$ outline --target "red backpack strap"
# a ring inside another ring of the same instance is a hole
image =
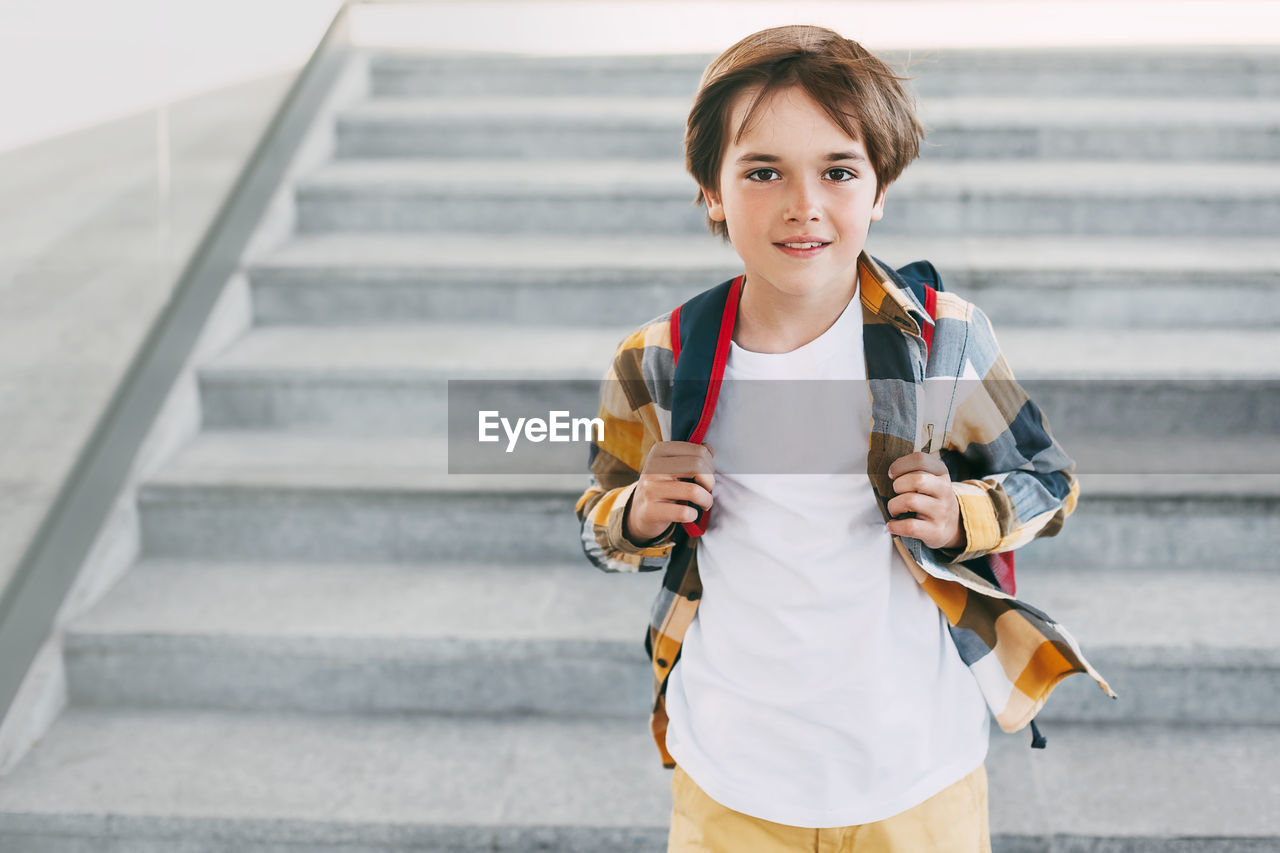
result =
[[[673,355],[673,366],[678,364],[681,346],[680,331],[680,313],[682,306],[678,306],[671,312],[669,326],[671,344]]]
[[[930,318],[936,321],[936,314],[937,292],[934,288],[924,283],[923,287],[925,292],[924,306],[927,313]],[[935,326],[931,324],[925,324],[922,330],[922,334],[926,347],[926,363],[932,342]]]
[[[674,440],[701,443],[709,427],[718,397],[727,361],[739,297],[745,276],[739,275],[694,297],[672,311],[669,322],[675,376],[671,408],[671,435]],[[698,537],[706,531],[711,511],[700,508],[696,521],[683,523],[682,527],[690,537]]]

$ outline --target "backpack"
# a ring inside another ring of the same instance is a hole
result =
[[[743,278],[739,276],[697,296],[676,308],[671,315],[673,357],[678,376],[684,368],[681,345],[683,317],[693,310],[696,321],[720,330],[716,341],[708,338],[704,351],[693,355],[704,371],[711,371],[712,359],[721,359],[728,346],[721,312],[736,310],[737,287]],[[936,293],[944,289],[936,269],[928,260],[917,261],[896,270],[872,257],[885,270],[899,287],[910,290],[932,319],[936,317]],[[964,566],[1010,595],[1016,595],[1014,555],[1012,551],[990,554],[962,562]],[[947,466],[953,481],[969,479],[962,458],[953,453],[943,453],[942,460]],[[679,423],[672,421],[672,436],[689,436],[686,440],[699,441],[704,423]],[[690,537],[700,536],[706,530],[707,514],[700,507],[697,520],[680,524]],[[674,397],[687,393],[706,395],[708,390],[706,381],[695,383],[698,388],[686,390],[678,381]],[[926,364],[935,328],[927,324],[922,330],[926,351]],[[690,416],[701,414],[701,421],[705,422],[707,404],[714,408],[714,393]],[[680,408],[673,399],[673,420]]]
[[[681,367],[682,314],[693,314],[687,319],[692,323],[709,324],[720,329],[720,340],[704,342],[703,351],[692,354],[700,369],[707,369],[717,348],[728,349],[720,314],[728,300],[736,301],[736,287],[743,280],[740,276],[697,296],[677,307],[671,314],[673,358],[679,379]],[[910,290],[931,318],[936,318],[937,292],[944,290],[937,269],[927,260],[916,261],[896,270],[872,257],[899,286]],[[990,553],[964,562],[964,566],[1011,596],[1015,595],[1014,552]],[[689,441],[702,433],[692,420],[686,423],[675,421],[675,412],[681,410],[674,399],[683,393],[704,394],[708,388],[705,380],[693,383],[698,387],[684,392],[677,381],[674,391],[672,435],[688,436]],[[677,535],[698,536],[705,532],[707,523],[706,512],[699,508],[698,520],[680,525]],[[942,456],[953,480],[968,479],[963,470],[963,460],[957,453]],[[1032,718],[1032,748],[1044,749],[1047,741]],[[935,329],[929,324],[922,331],[926,352],[926,365]],[[697,419],[698,413],[690,410],[686,416]],[[699,411],[705,414],[706,401]],[[646,651],[650,640],[646,633]]]

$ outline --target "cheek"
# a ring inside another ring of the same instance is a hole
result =
[[[737,191],[731,199],[726,199],[727,203],[733,205],[728,209],[746,226],[753,226],[768,219],[772,211],[770,203],[763,193],[746,191]]]

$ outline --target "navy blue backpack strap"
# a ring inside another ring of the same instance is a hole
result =
[[[717,347],[726,309],[736,292],[735,281],[740,286],[740,277],[735,277],[692,297],[672,312],[671,326],[675,385],[673,392],[671,435],[673,440],[698,441],[694,436],[701,419],[716,366]]]
[[[936,291],[943,291],[944,288],[936,268],[928,260],[920,260],[896,269],[897,274],[905,280],[922,306],[926,304],[926,287],[931,288]]]
[[[885,267],[896,284],[909,290],[923,308],[928,316],[930,324],[923,324],[921,332],[926,348],[926,362],[932,342],[934,326],[930,325],[936,318],[936,294],[943,289],[939,274],[934,266],[928,260],[920,260],[896,269]],[[883,268],[885,265],[877,260]]]
[[[671,435],[673,440],[702,443],[714,412],[725,370],[744,275],[739,275],[688,300],[671,313],[670,324],[674,377],[672,396]],[[694,522],[682,522],[681,527],[689,537],[699,537],[706,531],[711,510],[698,507],[698,516]]]

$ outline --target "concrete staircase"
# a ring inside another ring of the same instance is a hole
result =
[[[598,379],[626,330],[738,270],[737,257],[706,233],[679,161],[682,117],[707,56],[597,59],[451,58],[373,54],[368,96],[339,115],[334,159],[296,184],[297,234],[249,268],[255,323],[246,336],[199,369],[203,430],[137,494],[143,556],[64,637],[71,706],[0,786],[0,850],[44,853],[188,851],[656,851],[665,849],[670,784],[645,725],[651,686],[641,640],[659,575],[601,575],[581,557],[571,507],[586,474],[537,477],[447,476],[443,435],[446,379],[464,377]],[[1019,595],[1067,624],[1121,697],[1110,703],[1085,676],[1064,681],[1041,714],[1049,749],[1028,750],[1029,733],[993,733],[988,765],[994,848],[1000,851],[1263,851],[1280,847],[1276,768],[1280,766],[1280,645],[1265,625],[1280,597],[1280,453],[1280,309],[1272,298],[1280,278],[1280,55],[1250,51],[947,54],[918,70],[922,113],[936,143],[893,189],[868,248],[897,266],[927,256],[952,288],[985,306],[1019,378],[1046,381],[1044,407],[1069,451],[1078,437],[1084,498],[1064,534],[1020,553]],[[1158,473],[1130,474],[1141,457]]]

